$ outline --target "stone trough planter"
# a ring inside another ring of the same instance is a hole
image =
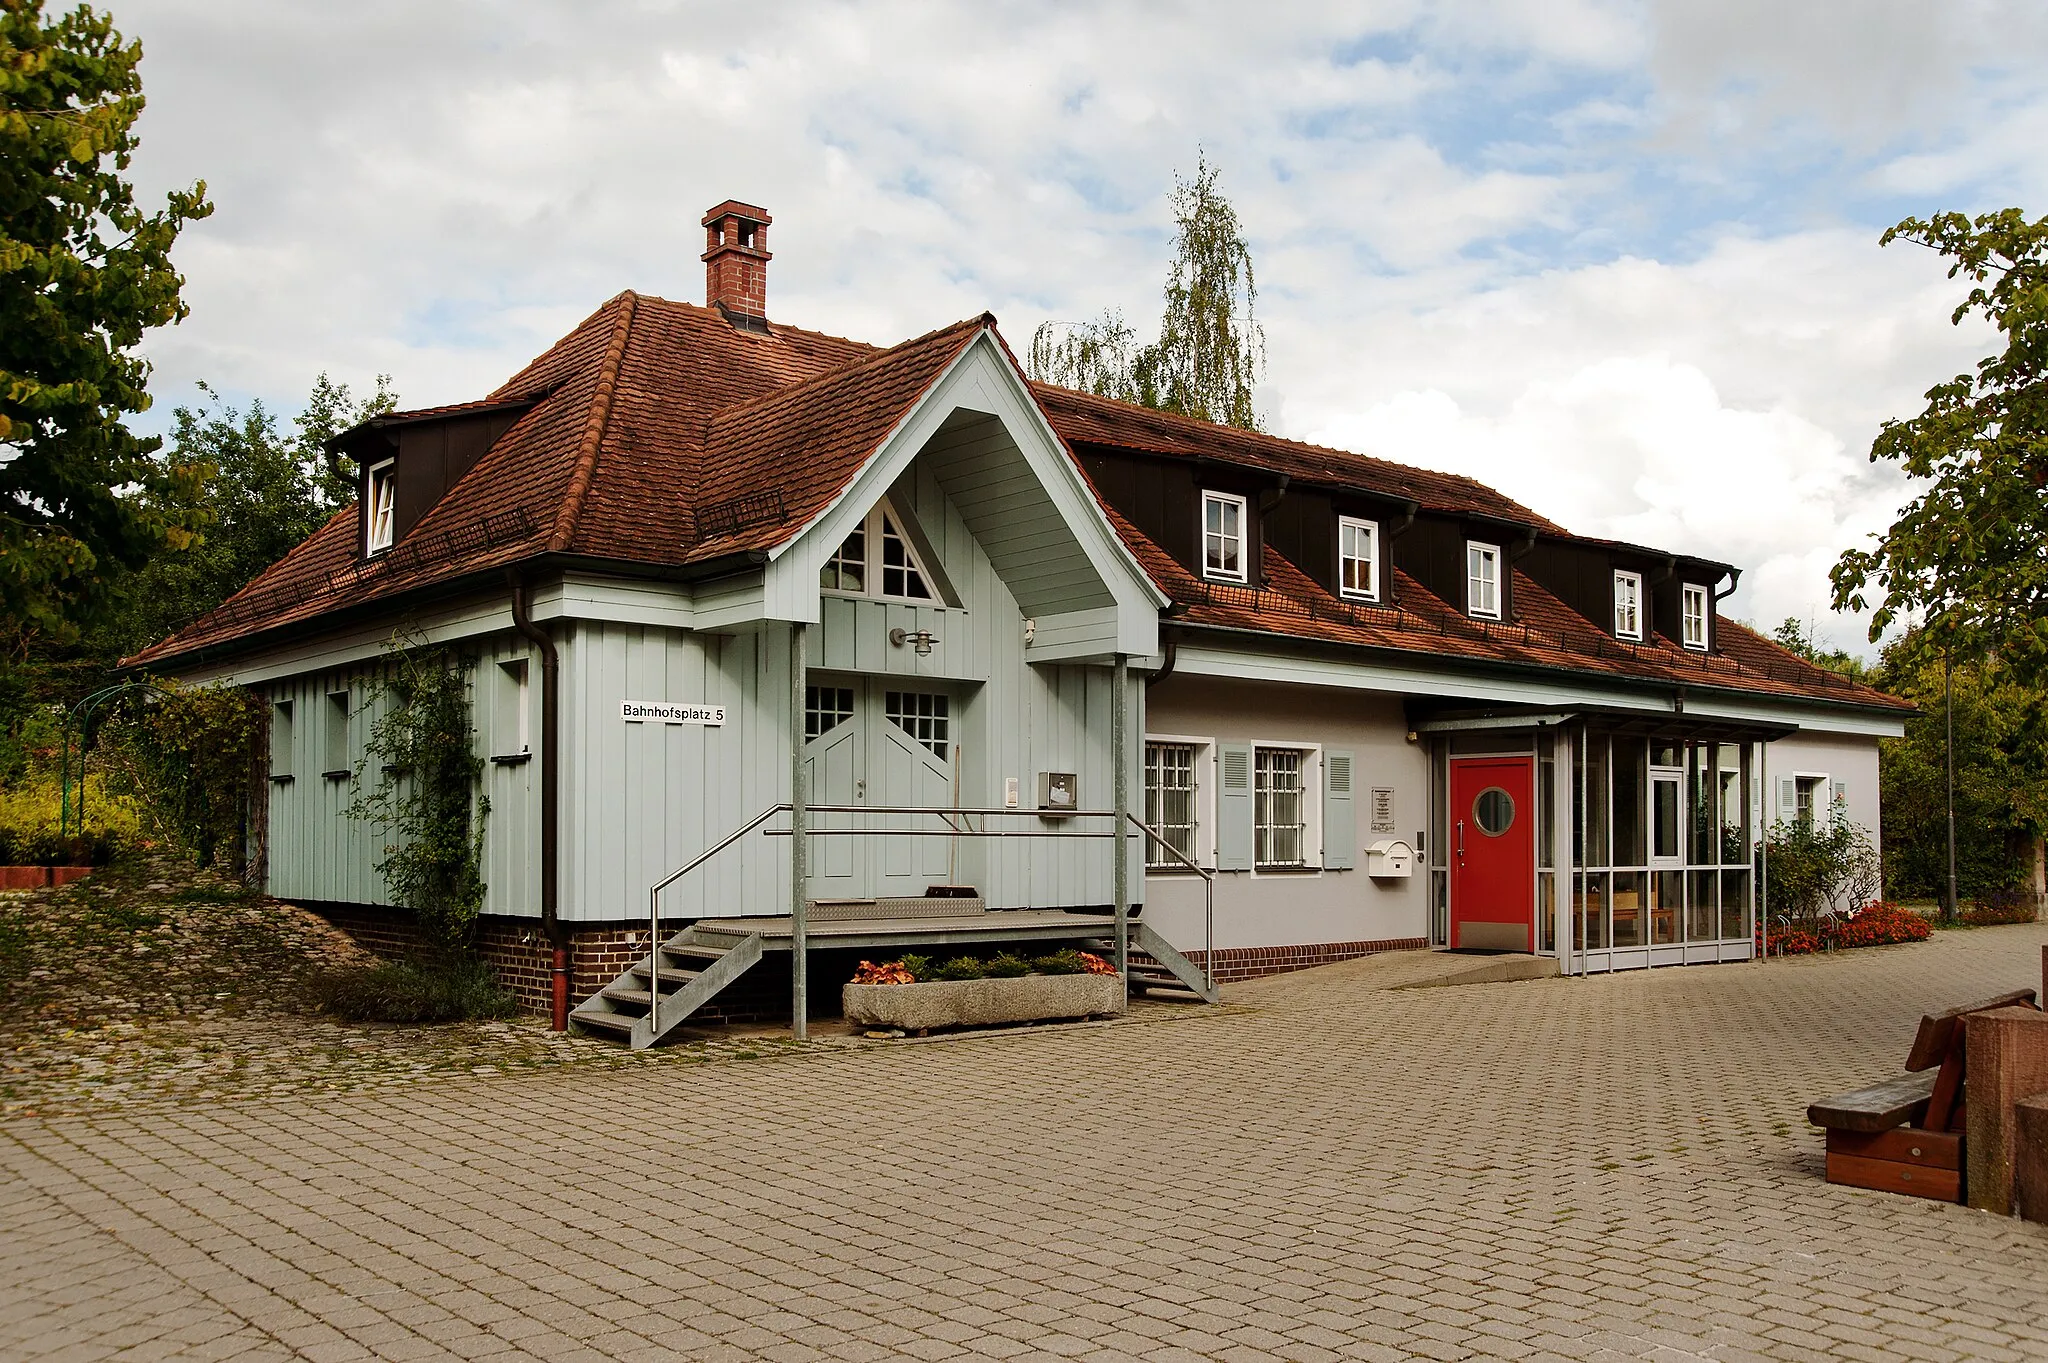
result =
[[[947,1027],[988,1025],[1097,1016],[1118,1016],[1124,1012],[1124,982],[1120,975],[1073,974],[876,985],[847,984],[843,988],[843,1011],[848,1020],[860,1025],[918,1031]]]

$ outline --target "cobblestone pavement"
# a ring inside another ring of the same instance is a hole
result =
[[[536,1016],[422,1028],[353,1024],[309,1011],[319,975],[375,960],[345,935],[305,908],[254,895],[219,877],[161,857],[102,869],[84,881],[60,889],[0,895],[0,1116],[61,1116],[369,1088],[473,1074],[632,1063],[614,1046],[551,1033]],[[786,1039],[711,1034],[663,1052],[671,1064],[752,1057],[788,1044]]]
[[[1184,1010],[1171,1025],[1107,1025],[773,1053],[751,1064],[573,1066],[364,1089],[0,1122],[0,1358],[926,1359],[1446,1359],[2048,1359],[2048,1230],[1937,1203],[1825,1186],[1805,1102],[1895,1072],[1921,1010],[2037,982],[2048,925],[1941,933],[1930,943],[1798,961],[1401,992],[1402,961],[1364,961],[1233,987],[1231,1011]]]

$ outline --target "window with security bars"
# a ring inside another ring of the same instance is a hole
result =
[[[1261,866],[1297,866],[1305,864],[1305,834],[1303,788],[1304,753],[1297,749],[1259,748],[1254,757],[1254,808],[1255,860]]]
[[[894,725],[927,748],[942,760],[947,758],[949,737],[949,698],[942,694],[889,691],[885,693],[885,716]]]
[[[805,736],[807,740],[820,737],[842,724],[850,721],[853,716],[853,691],[850,687],[806,686]]]
[[[1191,861],[1196,858],[1197,813],[1196,794],[1196,748],[1193,744],[1156,742],[1145,745],[1145,820],[1172,848]],[[1183,868],[1187,865],[1147,838],[1146,864],[1151,867]]]

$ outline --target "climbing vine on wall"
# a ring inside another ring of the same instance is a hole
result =
[[[377,713],[356,773],[358,794],[349,807],[350,816],[384,827],[390,839],[377,866],[394,901],[412,912],[429,946],[448,955],[469,950],[486,889],[481,868],[483,837],[490,804],[479,788],[485,763],[477,754],[472,719],[471,677],[474,663],[447,650],[395,639],[384,672],[370,688],[368,702]]]

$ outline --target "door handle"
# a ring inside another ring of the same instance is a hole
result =
[[[866,783],[864,778],[859,778],[856,782],[856,802],[864,802],[865,796],[865,787]]]
[[[1465,857],[1465,822],[1462,819],[1455,821],[1456,839],[1456,853],[1461,864]]]

